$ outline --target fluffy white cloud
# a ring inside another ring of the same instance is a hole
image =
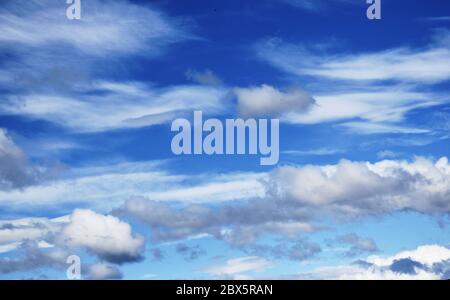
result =
[[[389,266],[395,261],[402,259],[410,259],[414,261],[418,262],[431,268],[433,264],[445,261],[450,260],[450,248],[444,246],[438,245],[423,245],[413,250],[405,251],[400,252],[394,255],[389,257],[371,256],[367,258],[367,262],[372,263],[378,266]]]
[[[247,117],[281,116],[289,112],[304,112],[315,103],[315,100],[305,92],[299,89],[294,89],[284,92],[278,90],[271,86],[265,84],[259,87],[235,88],[233,90],[237,98],[239,114],[245,117]]]
[[[365,261],[360,261],[350,265],[344,265],[319,268],[309,273],[304,273],[292,277],[304,279],[318,279],[373,280],[415,280],[448,279],[450,274],[450,248],[445,246],[437,245],[423,245],[413,250],[407,251],[403,251],[390,257],[372,256],[368,257]]]
[[[444,214],[450,211],[448,199],[450,195],[450,165],[445,157],[435,161],[419,157],[412,161],[403,161],[387,160],[374,163],[343,160],[334,165],[282,166],[261,177],[261,183],[266,187],[263,196],[217,203],[213,200],[195,204],[183,202],[182,198],[175,202],[167,202],[155,201],[150,198],[131,198],[117,212],[136,217],[150,226],[152,237],[157,240],[176,240],[206,234],[222,240],[236,247],[243,247],[256,242],[262,235],[275,234],[291,238],[303,233],[313,232],[319,229],[324,217],[333,221],[350,221],[356,218],[366,216],[378,216],[406,210],[431,214]],[[378,248],[372,240],[351,236],[340,241],[352,245],[352,251],[374,251]]]
[[[440,279],[440,276],[420,269],[416,274],[401,274],[388,270],[382,270],[375,267],[371,267],[367,268],[358,266],[338,266],[336,267],[325,267],[317,269],[313,272],[299,275],[293,277],[300,279],[309,279],[318,280],[322,279],[331,280],[435,280]]]
[[[76,209],[72,214],[70,218],[70,223],[62,229],[60,239],[67,246],[76,248],[80,247],[85,248],[102,258],[111,262],[120,263],[141,260],[142,251],[144,246],[144,241],[143,237],[134,234],[130,225],[113,216],[107,215],[101,215],[89,210]]]
[[[101,262],[86,267],[87,277],[91,279],[117,279],[122,277],[120,270],[112,264],[119,264],[138,261],[143,258],[144,238],[135,234],[130,225],[113,216],[98,214],[90,210],[82,209],[76,209],[73,214],[53,219],[41,218],[31,218],[0,221],[0,253],[14,254],[14,258],[0,258],[0,273],[12,273],[20,271],[28,271],[47,267],[60,269],[64,270],[67,266],[66,261],[67,257],[79,250],[85,250],[101,259]]]
[[[448,213],[450,209],[448,199],[450,195],[450,166],[446,157],[434,162],[421,157],[412,162],[402,161],[382,161],[377,163],[361,162],[355,162],[344,160],[335,165],[294,167],[290,166],[281,167],[271,173],[272,192],[281,197],[304,207],[316,208],[314,211],[329,212],[346,217],[387,213],[407,209],[425,213]]]
[[[202,271],[214,276],[230,276],[250,272],[258,272],[263,270],[271,266],[272,264],[271,262],[263,258],[255,256],[251,256],[247,257],[243,257],[231,259],[226,261],[224,265],[220,265],[210,266]]]

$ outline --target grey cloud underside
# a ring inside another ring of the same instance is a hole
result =
[[[114,280],[121,279],[123,278],[123,274],[117,266],[109,264],[103,263],[98,263],[88,266],[87,271],[87,279],[92,280]]]
[[[21,188],[38,182],[39,175],[40,175],[39,171],[30,164],[25,154],[12,140],[4,129],[0,128],[0,190],[7,190],[15,188]]]
[[[63,251],[54,251],[56,250],[46,251],[40,249],[36,242],[30,241],[24,241],[20,247],[19,252],[22,253],[13,258],[0,258],[0,274],[6,274],[25,271],[28,271],[46,267],[62,270],[66,267],[65,260],[68,254]]]
[[[177,240],[199,235],[207,234],[224,241],[236,247],[242,247],[256,242],[258,238],[266,234],[277,234],[293,238],[299,235],[321,229],[321,218],[328,217],[335,221],[349,221],[365,216],[380,216],[391,213],[406,210],[429,214],[448,214],[450,210],[449,198],[450,194],[450,167],[446,158],[435,161],[419,158],[414,161],[382,161],[377,163],[342,161],[335,165],[324,166],[280,167],[269,173],[268,179],[263,180],[266,190],[266,197],[207,205],[153,201],[146,198],[130,198],[116,214],[136,217],[151,227],[151,237],[157,241]],[[337,241],[350,246],[348,256],[353,256],[366,252],[375,252],[379,249],[373,240],[350,234],[350,235],[338,237]]]

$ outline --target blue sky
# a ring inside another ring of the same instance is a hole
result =
[[[382,20],[367,20],[364,0],[164,1],[81,1],[81,20],[67,20],[65,0],[3,1],[0,5],[0,186],[0,279],[40,278],[65,279],[68,255],[80,255],[83,279],[125,279],[314,278],[437,279],[450,277],[450,166],[448,160],[450,131],[450,3],[439,1],[382,1]],[[255,155],[174,155],[171,150],[171,122],[178,118],[192,119],[194,110],[201,110],[206,118],[270,117],[280,119],[280,160],[276,166],[261,166]]]

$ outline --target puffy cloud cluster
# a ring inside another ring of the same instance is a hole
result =
[[[77,209],[72,213],[69,224],[63,228],[60,238],[64,241],[64,245],[75,248],[79,247],[84,248],[96,254],[101,258],[114,263],[120,263],[136,261],[142,258],[141,253],[144,246],[144,239],[140,236],[133,235],[130,225],[113,216],[106,216],[97,214],[90,210],[85,210]]]
[[[270,180],[272,193],[281,198],[305,208],[309,208],[318,212],[327,212],[344,217],[356,217],[366,215],[377,215],[404,210],[411,210],[424,213],[450,213],[450,166],[446,157],[444,157],[435,162],[424,158],[417,158],[413,162],[388,160],[375,163],[342,160],[337,165],[320,166],[282,167],[272,172]]]
[[[113,216],[98,214],[90,210],[77,209],[70,215],[55,219],[35,218],[12,220],[0,222],[0,248],[5,252],[23,253],[21,257],[15,254],[15,258],[0,258],[0,273],[11,273],[47,267],[61,269],[67,267],[66,260],[68,256],[80,250],[86,250],[101,261],[92,265],[84,264],[82,270],[87,272],[86,277],[91,279],[120,278],[120,270],[114,265],[139,261],[142,257],[144,248],[144,239],[133,232],[130,225]]]
[[[415,279],[419,280],[430,279],[450,279],[450,248],[445,246],[435,245],[424,245],[410,251],[403,251],[390,257],[370,256],[364,261],[358,261],[351,265],[346,265],[320,268],[309,273],[305,273],[293,277],[304,279],[346,279],[375,280],[379,279],[386,280],[400,279],[409,280]]]
[[[297,167],[293,166],[278,167],[260,180],[267,190],[264,196],[221,203],[201,204],[188,204],[180,202],[167,202],[155,201],[145,198],[131,198],[115,213],[134,216],[150,226],[152,237],[158,241],[183,239],[208,234],[237,247],[243,247],[256,242],[262,236],[268,234],[282,235],[293,239],[302,234],[320,230],[322,220],[347,221],[366,216],[377,216],[407,210],[430,214],[448,214],[450,210],[450,166],[446,157],[435,161],[423,158],[417,158],[413,161],[395,161],[387,160],[374,163],[343,160],[334,165],[317,166],[311,165]],[[377,251],[375,241],[354,235],[339,237],[338,242],[350,246],[349,255]]]

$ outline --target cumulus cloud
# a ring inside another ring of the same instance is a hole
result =
[[[234,88],[233,90],[237,98],[238,108],[239,114],[245,117],[255,117],[282,116],[289,112],[304,112],[314,104],[315,100],[305,92],[299,89],[293,89],[285,92],[278,90],[271,86],[265,84],[258,87],[239,88],[241,87]]]
[[[254,272],[258,272],[263,270],[271,266],[272,264],[271,262],[263,258],[255,256],[250,256],[248,257],[244,257],[236,258],[228,260],[222,265],[216,265],[205,268],[203,271],[204,272],[214,276],[231,276],[242,275],[243,273]]]
[[[366,215],[374,215],[404,210],[411,210],[424,213],[448,213],[450,209],[448,200],[450,189],[449,175],[450,169],[447,158],[444,157],[435,162],[424,158],[417,158],[414,162],[400,161],[381,161],[376,163],[362,162],[355,162],[344,160],[335,165],[294,167],[290,166],[281,167],[271,173],[272,190],[278,196],[305,208],[309,207],[322,212],[330,212],[336,215],[351,217]]]
[[[303,273],[297,276],[293,276],[294,278],[309,279],[342,279],[373,280],[413,280],[436,279],[448,279],[450,272],[450,250],[447,246],[433,245],[423,245],[414,250],[404,251],[389,257],[371,256],[363,261],[358,261],[350,265],[344,265],[318,268],[312,272],[307,273]]]
[[[75,248],[81,247],[86,249],[97,255],[101,258],[107,261],[120,264],[122,263],[138,261],[142,259],[142,252],[144,245],[144,241],[143,237],[134,234],[130,225],[113,216],[97,214],[90,210],[76,209],[70,217],[70,223],[62,229],[60,239],[65,245]]]
[[[87,277],[91,279],[121,278],[120,272],[117,267],[111,264],[120,264],[140,261],[143,257],[144,239],[133,232],[130,225],[113,216],[103,215],[84,209],[77,209],[70,215],[53,219],[41,218],[31,218],[0,221],[0,249],[15,255],[13,259],[7,257],[0,260],[0,273],[11,273],[44,268],[63,269],[67,267],[66,258],[79,250],[86,250],[91,254],[103,260],[96,264],[86,266]]]
[[[218,203],[213,201],[195,204],[179,202],[162,202],[140,197],[131,198],[119,209],[115,211],[116,215],[125,215],[135,217],[149,226],[152,238],[157,241],[180,240],[195,236],[208,235],[224,241],[235,247],[243,248],[257,242],[260,237],[269,234],[279,235],[292,239],[298,238],[302,234],[314,232],[320,229],[324,217],[335,222],[349,221],[366,216],[378,216],[406,210],[430,214],[448,214],[450,210],[448,199],[450,191],[450,165],[445,157],[436,161],[419,157],[412,161],[404,161],[386,160],[374,163],[343,160],[334,165],[281,166],[260,179],[266,190],[263,196]],[[376,243],[369,239],[351,235],[340,238],[340,242],[349,245],[352,253],[360,251],[377,251]]]
[[[91,280],[103,280],[122,279],[123,275],[119,268],[117,266],[109,264],[103,263],[97,263],[90,266],[89,265],[87,278]]]

